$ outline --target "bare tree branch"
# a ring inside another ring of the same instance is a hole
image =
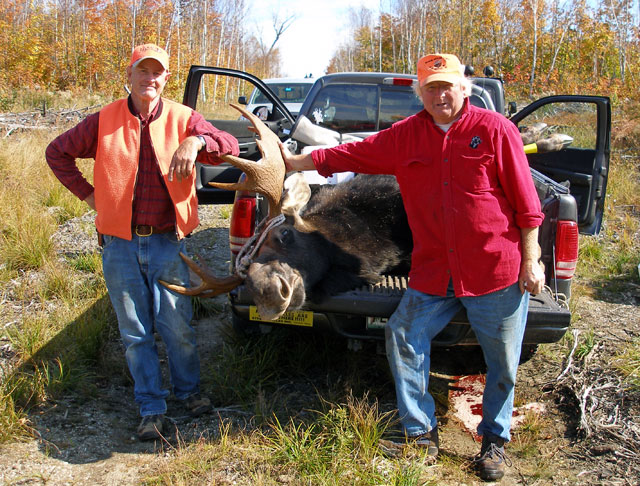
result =
[[[274,40],[266,54],[268,56],[272,53],[277,43],[280,38],[288,28],[292,25],[296,18],[295,14],[291,15],[281,22],[279,20],[279,14],[275,12],[272,19],[273,23],[273,27],[276,35]]]

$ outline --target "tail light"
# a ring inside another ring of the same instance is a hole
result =
[[[383,84],[385,85],[404,86],[411,86],[418,81],[412,78],[405,78],[389,77],[383,79]]]
[[[578,224],[573,221],[559,221],[557,226],[556,243],[555,247],[556,251],[555,274],[558,279],[568,279],[572,278],[575,272],[578,259],[579,237]]]
[[[254,233],[255,229],[255,218],[256,200],[253,195],[244,195],[240,194],[234,202],[231,219],[229,233],[229,240],[231,252],[234,257]]]

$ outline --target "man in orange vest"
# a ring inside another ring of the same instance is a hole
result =
[[[188,107],[160,97],[170,75],[168,53],[152,43],[134,48],[127,73],[131,91],[129,97],[113,102],[52,141],[46,151],[47,162],[61,183],[98,213],[95,221],[103,253],[103,271],[109,295],[117,316],[129,369],[134,380],[134,393],[143,419],[136,432],[141,441],[161,438],[165,427],[166,399],[170,392],[163,388],[160,363],[154,339],[154,330],[158,332],[166,345],[173,393],[194,417],[211,410],[210,399],[200,394],[200,371],[195,332],[191,325],[192,307],[190,298],[172,293],[158,282],[164,280],[183,285],[190,283],[188,269],[179,256],[185,249],[185,239],[198,226],[195,161],[210,164],[221,163],[219,156],[225,154],[239,155],[238,141],[232,136],[215,128],[198,113]],[[95,159],[93,186],[84,178],[76,163],[77,158]]]

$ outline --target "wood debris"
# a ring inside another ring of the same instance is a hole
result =
[[[0,113],[0,131],[3,137],[7,137],[17,131],[37,130],[50,129],[56,127],[69,125],[77,123],[88,115],[92,113],[100,107],[100,105],[96,105],[77,109],[47,110],[45,106],[40,110],[16,113],[11,112],[7,113]]]
[[[623,376],[611,364],[611,360],[606,357],[615,355],[610,348],[614,344],[605,340],[597,343],[585,356],[578,356],[579,330],[573,330],[574,345],[567,359],[565,368],[557,377],[555,382],[549,384],[555,393],[564,396],[569,395],[579,415],[578,426],[578,434],[586,452],[594,456],[608,454],[612,456],[610,460],[626,466],[628,474],[632,477],[640,477],[640,422],[638,412],[640,400],[640,393],[637,389],[625,382]]]

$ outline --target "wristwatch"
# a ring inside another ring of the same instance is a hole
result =
[[[200,135],[198,135],[197,138],[201,141],[202,145],[198,151],[199,152],[203,150],[206,146],[206,141],[204,137]]]

